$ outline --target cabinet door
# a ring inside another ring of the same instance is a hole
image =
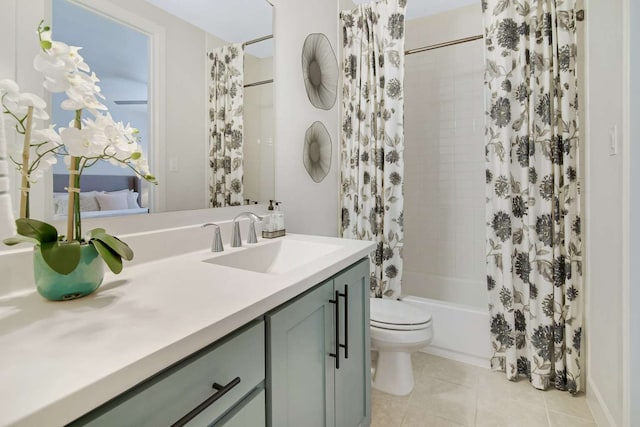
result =
[[[370,401],[370,337],[369,314],[369,262],[367,258],[334,278],[334,289],[347,296],[340,297],[340,343],[346,347],[340,348],[340,367],[335,373],[335,414],[337,427],[349,427],[368,426],[371,420]]]
[[[270,338],[268,342],[268,373],[267,382],[271,393],[268,396],[268,425],[275,427],[334,427],[334,358],[328,354],[335,352],[333,332],[334,307],[329,301],[333,298],[333,282],[328,282],[266,317]]]

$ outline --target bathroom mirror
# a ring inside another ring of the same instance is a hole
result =
[[[189,210],[212,207],[210,194],[213,159],[211,153],[212,112],[210,98],[212,79],[210,55],[212,51],[233,44],[243,47],[244,55],[241,114],[243,119],[241,157],[241,191],[234,200],[240,204],[268,202],[274,195],[273,74],[272,5],[265,0],[222,0],[179,2],[168,0],[110,0],[97,2],[89,0],[50,0],[53,39],[84,48],[80,53],[99,78],[106,105],[113,117],[139,129],[142,143],[152,171],[158,177],[159,185],[153,186],[134,177],[125,169],[106,164],[87,169],[82,178],[82,191],[136,192],[134,206],[111,212],[90,211],[87,216],[115,216],[154,212]],[[45,187],[44,201],[35,201],[34,216],[52,220],[64,217],[57,199],[63,195],[68,172],[60,161],[45,180],[35,185]],[[51,122],[65,128],[72,117],[58,107],[64,97],[55,95],[50,98]],[[37,40],[20,40],[21,44],[34,44]]]

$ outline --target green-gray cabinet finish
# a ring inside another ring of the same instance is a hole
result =
[[[266,319],[268,338],[267,382],[268,394],[268,424],[272,427],[349,427],[368,426],[370,422],[370,365],[368,280],[369,276],[369,262],[366,258],[335,276],[310,292],[267,315]]]
[[[270,375],[267,380],[267,386],[269,390],[268,411],[271,415],[271,422],[267,424],[274,427],[296,426],[315,427],[334,427],[334,392],[333,359],[327,355],[335,349],[332,328],[334,315],[331,301],[333,294],[333,282],[329,281],[266,318],[269,333],[268,346],[268,362]]]
[[[263,427],[266,425],[265,404],[265,390],[261,389],[254,392],[255,395],[250,396],[246,399],[248,402],[218,422],[214,427]],[[189,424],[187,427],[191,427]]]
[[[170,426],[216,393],[213,384],[228,385],[239,377],[240,381],[221,397],[205,409],[188,423],[189,427],[209,426],[229,412],[246,396],[264,384],[265,372],[264,360],[265,348],[265,331],[264,322],[260,321],[233,333],[128,391],[71,424],[73,426],[110,427],[145,427]]]
[[[345,349],[341,349],[342,357],[340,363],[340,369],[335,372],[335,409],[336,427],[368,426],[370,422],[370,395],[371,373],[370,368],[369,285],[369,261],[368,259],[334,277],[334,289],[347,296],[341,300],[348,305],[340,317],[340,331],[349,331],[341,337],[341,343],[345,343],[344,339],[348,337],[348,358]],[[348,313],[348,322],[344,322],[347,318]]]

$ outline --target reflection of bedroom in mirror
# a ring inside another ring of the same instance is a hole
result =
[[[53,34],[56,39],[82,48],[82,54],[89,66],[99,77],[104,101],[114,118],[139,129],[140,142],[159,183],[157,187],[137,179],[131,171],[106,163],[90,168],[83,174],[81,204],[83,217],[132,215],[141,213],[186,210],[266,202],[274,197],[273,70],[272,7],[266,0],[222,0],[184,4],[168,0],[105,0],[98,2],[87,0],[51,0]],[[216,109],[212,99],[212,52],[237,45],[242,53],[241,85],[236,85],[243,101],[234,108],[241,116],[239,134],[219,119],[230,115],[231,111]],[[42,215],[54,219],[64,217],[66,169],[62,161],[53,169],[51,206]],[[60,97],[51,98],[51,122],[65,128],[72,118],[69,112],[59,109]]]
[[[84,60],[100,78],[100,87],[105,98],[104,103],[115,120],[130,124],[139,130],[139,139],[144,153],[150,153],[148,95],[149,63],[149,37],[135,29],[64,0],[53,0],[52,15],[52,24],[57,39],[73,46],[81,46]],[[140,214],[149,212],[149,185],[134,174],[132,170],[105,162],[99,162],[83,173],[80,203],[83,218]],[[53,219],[66,219],[68,194],[65,189],[68,183],[68,169],[64,162],[60,161],[53,167]],[[65,98],[64,94],[54,94],[52,98],[51,113],[52,122],[62,127],[73,120],[74,112],[61,109],[60,104]]]

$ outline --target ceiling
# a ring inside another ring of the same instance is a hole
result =
[[[471,4],[479,4],[481,0],[408,0],[407,3],[406,19],[408,20],[436,14]],[[355,4],[359,4],[370,3],[372,0],[353,0]]]
[[[89,64],[101,71],[101,76],[108,78],[120,78],[142,83],[146,82],[148,74],[148,38],[137,31],[63,0],[53,0],[54,39],[65,41],[69,44],[84,47],[81,53]],[[273,7],[265,0],[188,0],[145,0],[148,2],[228,42],[240,43],[272,33],[272,23]],[[470,4],[476,4],[480,0],[409,0],[407,6],[407,19],[435,14]],[[273,41],[269,40],[247,46],[247,53],[260,57],[272,56]],[[357,3],[366,3],[371,0],[353,0]],[[126,45],[129,49],[120,49]]]
[[[148,2],[183,20],[188,22],[210,34],[231,43],[241,43],[264,36],[272,34],[272,6],[265,0],[188,0],[145,0]],[[247,53],[260,57],[267,57],[272,56],[273,49],[271,40],[247,46]]]

